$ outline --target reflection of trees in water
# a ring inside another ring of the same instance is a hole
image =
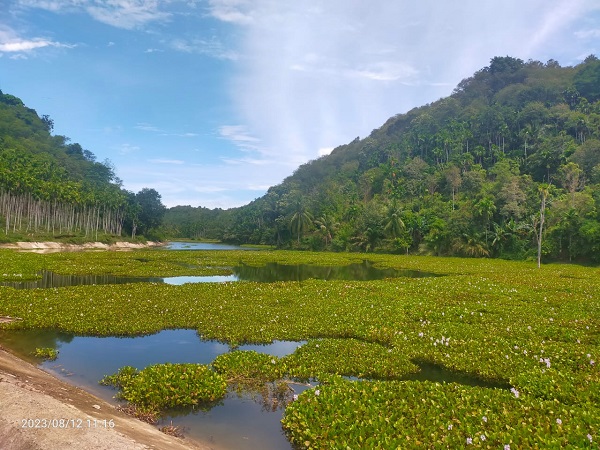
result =
[[[69,343],[75,338],[74,334],[51,330],[41,330],[10,330],[0,331],[0,340],[2,344],[9,348],[17,354],[30,358],[36,348],[51,348],[58,350],[62,343]]]
[[[302,281],[312,278],[317,279],[334,280],[355,280],[364,281],[388,278],[436,276],[435,275],[423,272],[407,270],[399,270],[388,268],[383,269],[375,267],[372,262],[366,260],[361,263],[356,263],[343,266],[321,266],[301,264],[297,265],[284,265],[276,263],[268,263],[263,266],[249,266],[243,264],[233,268],[234,274],[241,280],[265,282],[288,281]]]
[[[41,271],[41,278],[37,280],[17,282],[3,282],[1,285],[20,289],[52,288],[87,285],[125,284],[126,283],[145,282],[164,283],[163,278],[155,277],[127,277],[111,275],[63,275],[54,273],[50,271]]]

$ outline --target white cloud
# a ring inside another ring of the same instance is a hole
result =
[[[166,5],[172,2],[168,0],[161,1],[157,0],[19,0],[19,5],[26,7],[43,9],[54,12],[72,12],[83,11],[87,13],[96,20],[118,28],[129,29],[141,28],[150,23],[155,22],[162,22],[171,18],[171,13],[162,10],[160,5]]]
[[[74,48],[76,45],[67,44],[58,42],[43,38],[35,38],[29,39],[18,36],[20,35],[14,30],[7,26],[0,25],[0,52],[7,53],[27,53],[39,49],[47,47],[68,48]]]
[[[244,25],[254,22],[253,11],[253,3],[247,0],[209,0],[209,6],[210,14],[221,21]]]
[[[492,57],[508,55],[525,59],[558,59],[572,47],[572,27],[598,4],[590,0],[528,0],[506,0],[500,3],[463,0],[452,2],[399,0],[394,2],[379,0],[308,0],[301,2],[281,2],[270,0],[209,0],[209,11],[212,17],[237,28],[241,41],[235,51],[244,57],[238,60],[230,94],[243,128],[222,129],[220,134],[243,148],[246,143],[257,148],[258,158],[248,158],[247,164],[257,160],[280,161],[279,170],[313,159],[329,148],[349,142],[357,136],[366,136],[392,116],[448,95],[459,82],[488,64]],[[230,164],[240,163],[240,159],[230,158],[225,161]],[[599,28],[587,23],[589,30]],[[593,32],[579,37],[594,36]]]

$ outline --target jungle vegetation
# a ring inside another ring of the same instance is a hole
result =
[[[159,226],[165,209],[156,190],[146,187],[136,194],[123,189],[121,180],[116,177],[114,168],[110,161],[97,162],[95,155],[63,135],[52,135],[54,121],[47,115],[39,116],[36,111],[25,106],[19,98],[0,92],[0,239],[6,241],[37,238],[83,240],[108,240],[128,234],[133,238],[140,234],[153,237],[153,230]]]
[[[524,61],[513,57],[494,57],[487,66],[461,82],[450,96],[391,118],[367,137],[336,148],[331,154],[302,165],[279,185],[271,187],[265,195],[242,207],[226,211],[178,206],[167,211],[164,224],[169,235],[176,237],[217,239],[234,243],[256,243],[315,250],[387,252],[484,257],[524,258],[571,261],[599,261],[600,252],[600,61],[593,54],[575,67],[563,67],[557,62]]]

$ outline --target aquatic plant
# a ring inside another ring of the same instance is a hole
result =
[[[232,352],[216,359],[210,372],[224,380],[254,379],[259,383],[288,379],[318,379],[320,386],[299,395],[287,408],[283,424],[295,445],[306,448],[371,448],[376,428],[383,448],[441,447],[462,448],[470,438],[469,446],[487,448],[561,447],[590,448],[599,440],[600,424],[600,276],[599,268],[548,264],[539,269],[532,262],[374,255],[368,257],[378,267],[431,272],[446,275],[432,278],[401,278],[370,281],[333,281],[208,283],[173,286],[146,283],[114,286],[83,286],[22,291],[0,286],[0,314],[24,318],[17,322],[0,325],[4,329],[51,328],[87,335],[140,335],[175,328],[196,328],[202,338],[232,343],[268,343],[274,340],[308,341],[292,355],[280,358],[248,352]],[[258,265],[268,262],[340,265],[363,261],[365,255],[298,252],[146,252],[104,256],[72,254],[0,258],[0,273],[29,275],[39,267],[63,273],[86,268],[82,273],[144,274],[146,264],[151,275],[194,274],[198,267],[224,268],[239,264]],[[412,361],[422,361],[510,387],[500,389],[400,380],[418,369]],[[338,420],[335,411],[354,426],[345,431],[327,431],[320,420]],[[352,382],[337,379],[340,375],[365,379]],[[500,414],[507,415],[501,426]]]
[[[34,352],[34,356],[40,358],[47,360],[56,360],[59,352],[53,348],[36,348]]]
[[[162,410],[190,406],[200,406],[204,403],[214,402],[224,396],[226,391],[226,382],[220,375],[211,370],[208,366],[199,364],[175,364],[168,363],[151,365],[139,372],[135,369],[129,366],[122,368],[115,374],[107,376],[100,381],[101,384],[116,386],[119,390],[118,397],[134,405],[142,412],[158,413]]]

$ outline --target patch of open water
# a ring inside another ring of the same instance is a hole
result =
[[[202,341],[194,330],[181,330],[165,330],[153,335],[134,337],[85,337],[49,330],[28,330],[0,331],[0,339],[4,345],[26,359],[39,364],[31,355],[37,347],[52,347],[59,351],[57,360],[40,363],[43,369],[74,385],[78,386],[113,404],[118,403],[113,398],[117,391],[112,388],[97,384],[103,377],[116,372],[123,366],[133,366],[140,370],[149,365],[160,363],[195,363],[208,364],[221,354],[229,352],[231,348],[226,344],[214,341]],[[282,410],[272,411],[264,409],[262,405],[248,396],[240,396],[230,392],[221,402],[208,411],[197,410],[185,415],[167,416],[162,420],[162,424],[172,424],[185,428],[185,435],[211,444],[215,448],[248,450],[261,449],[269,450],[292,449],[283,432],[281,426]],[[240,345],[239,350],[252,350],[277,356],[284,356],[293,352],[302,342],[277,341],[268,345]],[[300,393],[305,387],[293,385],[296,393]]]
[[[97,384],[104,376],[117,372],[122,366],[132,366],[140,370],[151,364],[166,363],[192,363],[209,364],[219,355],[233,350],[229,345],[215,341],[201,340],[195,330],[178,329],[164,331],[151,335],[132,337],[86,337],[50,330],[0,330],[0,341],[7,347],[24,358],[39,364],[32,355],[36,348],[51,347],[59,351],[56,361],[46,361],[40,364],[43,369],[112,403],[118,403],[113,398],[117,391],[112,388]],[[161,425],[173,424],[183,428],[187,436],[209,443],[216,449],[239,449],[290,450],[291,446],[283,433],[280,422],[283,413],[282,409],[267,408],[263,403],[249,395],[240,395],[230,391],[224,399],[207,411],[187,409],[167,416],[161,421]],[[466,373],[457,373],[435,364],[423,361],[414,361],[420,368],[420,372],[406,376],[403,380],[425,381],[452,383],[489,388],[510,388],[509,384],[484,381]],[[250,350],[281,357],[292,353],[305,342],[276,341],[266,345],[242,345],[235,349]],[[306,386],[293,384],[293,390],[298,394],[305,390]]]
[[[40,274],[40,279],[36,280],[13,282],[2,282],[0,285],[21,289],[52,288],[85,285],[123,284],[144,282],[149,283],[162,283],[174,285],[181,285],[187,283],[250,281],[270,283],[281,281],[295,281],[300,282],[310,279],[333,280],[353,280],[364,281],[379,280],[389,278],[418,278],[443,276],[438,274],[413,270],[403,270],[376,267],[369,261],[365,260],[361,263],[350,264],[345,266],[322,266],[305,264],[289,265],[270,263],[260,266],[241,265],[231,268],[233,274],[229,275],[205,276],[146,277],[133,277],[109,275],[63,275],[44,270]]]

